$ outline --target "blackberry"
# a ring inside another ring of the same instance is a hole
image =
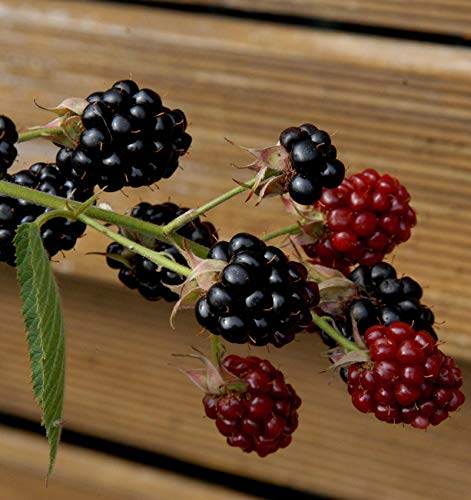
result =
[[[157,265],[150,260],[128,250],[118,243],[113,242],[106,248],[107,264],[114,269],[119,269],[118,277],[125,286],[131,289],[137,289],[145,299],[155,301],[161,298],[172,303],[178,299],[178,295],[165,285],[178,285],[184,282],[184,277],[173,271],[163,268],[159,269]],[[138,219],[160,225],[168,223],[188,210],[169,202],[161,204],[152,205],[146,202],[142,202],[135,206],[131,211],[130,215]],[[198,218],[179,229],[177,233],[187,239],[204,246],[209,247],[217,240],[217,233],[213,225],[209,222],[203,222]],[[187,264],[177,248],[167,243],[155,240],[152,244],[152,249],[159,252],[166,252],[172,259],[181,264]]]
[[[0,179],[4,178],[8,169],[10,168],[17,156],[17,152],[15,144],[18,140],[18,134],[14,122],[6,116],[0,114]]]
[[[84,130],[80,136],[76,147],[72,149],[63,148],[59,151],[61,167],[68,169],[69,177],[91,186],[96,184],[107,191],[117,191],[126,186],[137,187],[152,184],[164,178],[169,178],[178,168],[179,158],[187,152],[192,140],[191,136],[186,133],[187,121],[183,112],[178,109],[171,110],[163,105],[159,95],[150,89],[139,89],[136,83],[130,80],[124,80],[115,83],[112,87],[104,92],[95,92],[87,98],[90,104],[84,109],[81,118]]]
[[[199,299],[195,309],[196,318],[202,326],[214,334],[222,336],[225,340],[235,343],[249,343],[260,346],[270,343],[279,348],[292,341],[297,333],[303,330],[311,322],[310,309],[319,303],[318,285],[307,280],[307,270],[302,264],[290,261],[280,249],[268,245],[251,234],[239,233],[228,242],[220,241],[211,248],[208,257],[228,262],[220,274],[217,282],[210,287],[206,294]]]
[[[7,175],[6,181],[50,194],[80,201],[84,201],[94,194],[91,190],[81,190],[69,179],[65,178],[56,164],[36,163],[26,170],[22,170],[12,175]],[[15,265],[15,249],[13,243],[13,239],[16,229],[20,224],[33,221],[40,215],[53,209],[44,208],[21,199],[16,199],[5,196],[0,196],[0,261],[4,261],[13,266]],[[87,227],[81,221],[72,221],[65,218],[55,218],[48,221],[41,226],[41,235],[44,246],[50,257],[63,250],[71,250],[75,245],[77,238],[81,236]]]
[[[345,304],[343,317],[334,318],[342,334],[349,340],[353,341],[353,325],[351,321],[355,321],[358,332],[362,338],[368,328],[378,325],[388,326],[397,322],[401,322],[411,325],[417,330],[425,331],[437,341],[437,336],[433,326],[435,320],[432,311],[420,302],[422,295],[422,288],[416,281],[409,277],[398,278],[396,270],[389,263],[381,262],[371,266],[360,265],[349,274],[349,279],[357,285],[357,297]],[[320,335],[323,342],[331,348],[336,346],[326,335]]]
[[[290,181],[288,189],[290,196],[294,201],[303,205],[310,205],[315,203],[320,199],[323,187],[334,188],[340,185],[344,178],[345,170],[343,163],[336,159],[336,149],[331,144],[330,135],[311,124],[305,124],[298,127],[289,127],[280,134],[280,143],[290,155],[290,163],[295,173]]]

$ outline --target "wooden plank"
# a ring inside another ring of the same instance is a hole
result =
[[[467,473],[471,451],[471,406],[467,404],[447,422],[426,432],[400,426],[389,426],[354,410],[341,379],[322,372],[330,364],[319,356],[323,348],[315,336],[303,335],[295,343],[275,352],[257,350],[257,355],[266,355],[282,369],[303,399],[299,428],[290,447],[264,460],[228,447],[216,430],[213,422],[204,417],[200,393],[174,365],[185,362],[171,357],[172,353],[189,353],[191,344],[207,352],[209,347],[206,337],[196,335],[199,330],[191,315],[183,313],[177,317],[177,330],[173,333],[163,318],[170,312],[169,304],[146,304],[131,292],[104,283],[88,282],[72,276],[60,280],[64,303],[67,333],[67,384],[64,419],[66,428],[129,444],[215,468],[309,491],[346,498],[376,499],[381,496],[390,499],[464,499],[471,488],[471,477]],[[0,274],[0,317],[7,318],[0,331],[0,411],[40,419],[32,398],[27,353],[14,283],[14,275],[12,271]],[[471,364],[461,362],[466,382],[471,376]],[[246,353],[255,351],[231,346],[231,351]],[[57,470],[59,474],[63,463],[60,452]],[[198,367],[190,359],[186,367]],[[370,481],[372,476],[381,480]]]
[[[431,32],[439,34],[454,35],[466,38],[470,36],[471,14],[471,4],[466,0],[396,0],[392,1],[376,0],[259,0],[255,2],[248,0],[171,0],[170,3],[191,6],[202,6],[240,10],[248,12],[271,14],[286,16],[298,16],[302,18],[354,23],[366,26],[371,25],[413,31]]]
[[[82,449],[75,446],[62,444],[56,468],[46,488],[45,476],[48,453],[47,441],[38,436],[6,428],[0,426],[0,441],[2,445],[2,455],[0,459],[0,482],[3,498],[9,500],[62,500],[66,498],[72,500],[124,500],[187,499],[205,500],[225,498],[237,500],[253,498],[246,495],[239,494],[227,489],[152,468],[147,466],[139,465],[103,454]]]
[[[159,88],[171,106],[180,106],[187,112],[194,141],[190,154],[182,163],[185,169],[157,190],[141,189],[101,197],[122,211],[141,199],[157,202],[170,199],[194,207],[233,185],[230,177],[247,178],[245,173],[231,168],[231,161],[241,166],[251,160],[243,151],[228,145],[222,137],[228,137],[248,148],[273,144],[283,127],[311,120],[335,134],[335,141],[351,173],[372,166],[400,177],[410,190],[420,219],[411,239],[391,256],[402,273],[411,274],[426,286],[425,302],[434,305],[443,339],[449,343],[451,350],[471,358],[470,315],[471,286],[467,277],[471,270],[470,249],[471,189],[469,159],[471,155],[471,54],[466,49],[332,33],[216,18],[209,16],[180,14],[148,8],[89,3],[84,13],[83,3],[41,1],[23,7],[12,0],[0,2],[0,40],[4,48],[0,63],[0,87],[3,111],[14,116],[20,125],[45,122],[46,114],[32,105],[34,99],[49,106],[69,95],[85,95],[131,73],[141,84]],[[225,237],[239,230],[261,232],[289,222],[277,200],[269,200],[257,208],[235,199],[210,216]],[[104,267],[100,257],[82,257],[87,251],[103,251],[106,244],[90,232],[58,267],[64,272],[80,273],[116,282],[115,272]],[[18,166],[28,166],[35,159],[54,158],[53,150],[41,144],[23,147]]]

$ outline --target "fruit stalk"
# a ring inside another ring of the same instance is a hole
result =
[[[349,341],[339,333],[323,318],[319,316],[315,313],[311,311],[312,321],[328,335],[339,345],[343,347],[347,351],[357,351],[361,349],[355,344]]]
[[[266,242],[276,238],[280,236],[296,234],[301,232],[299,225],[300,224],[293,224],[268,233],[264,235],[261,239]]]
[[[172,221],[163,227],[164,234],[169,234],[177,230],[193,220],[225,202],[234,197],[253,187],[257,181],[255,177],[241,185],[236,187],[226,192],[195,209],[190,210]]]
[[[156,252],[113,231],[86,215],[81,214],[77,219],[81,221],[94,229],[124,246],[128,249],[135,253],[137,253],[160,266],[164,267],[186,277],[188,277],[191,273],[191,269],[165,257],[162,253]]]
[[[32,140],[43,138],[48,138],[52,136],[64,136],[64,131],[62,127],[47,128],[39,127],[36,128],[30,129],[18,135],[18,143],[25,142]]]

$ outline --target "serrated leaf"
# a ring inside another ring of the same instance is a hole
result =
[[[65,345],[63,321],[59,294],[48,256],[42,244],[39,228],[35,223],[27,223],[19,226],[15,238],[17,270],[23,304],[22,310],[25,323],[31,363],[33,391],[40,405],[42,413],[42,423],[45,427],[50,449],[48,477],[51,473],[54,465],[61,433],[64,392],[65,358]]]

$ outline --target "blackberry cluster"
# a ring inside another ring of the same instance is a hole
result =
[[[297,410],[301,404],[301,400],[291,385],[286,383],[282,372],[274,368],[270,362],[253,356],[245,358],[234,355],[227,355],[223,361],[223,367],[238,379],[230,386],[240,385],[244,388],[238,391],[234,390],[215,395],[207,394],[203,399],[206,415],[215,421],[219,432],[227,438],[227,443],[231,446],[238,447],[247,453],[255,451],[261,458],[288,446],[292,440],[291,436],[298,426],[298,417]]]
[[[186,133],[187,121],[183,112],[179,109],[171,110],[163,105],[160,96],[151,89],[140,89],[134,81],[124,80],[115,83],[111,88],[103,92],[95,92],[87,98],[90,104],[84,109],[81,119],[84,130],[80,136],[77,146],[73,149],[64,148],[59,152],[58,163],[70,172],[70,177],[85,182],[90,186],[96,184],[107,191],[117,191],[126,186],[138,187],[152,184],[164,178],[169,178],[177,169],[180,157],[187,152],[192,140],[191,136]]]
[[[49,194],[80,201],[84,201],[92,196],[93,192],[89,190],[83,190],[71,180],[65,177],[56,164],[36,163],[26,170],[22,170],[12,175],[7,175],[4,180]],[[5,196],[0,196],[0,261],[6,262],[10,265],[15,266],[15,251],[13,240],[16,229],[20,224],[33,221],[40,215],[51,210],[31,203],[25,200],[12,198]],[[81,236],[85,230],[86,225],[79,221],[75,222],[64,218],[55,218],[48,221],[41,226],[41,235],[44,246],[50,257],[63,250],[71,250],[75,245],[77,238]]]
[[[229,242],[220,241],[211,248],[208,257],[228,262],[220,274],[219,279],[197,303],[195,310],[196,317],[200,324],[214,334],[220,335],[229,342],[238,343],[249,343],[259,346],[271,343],[278,348],[292,341],[297,333],[301,332],[311,321],[310,309],[319,303],[319,291],[316,283],[307,281],[307,270],[301,263],[290,261],[280,249],[267,245],[255,236],[245,233],[238,233]]]
[[[6,116],[0,114],[0,179],[4,178],[8,169],[10,168],[16,158],[17,154],[15,144],[18,140],[18,134],[14,122]]]
[[[365,341],[369,349],[370,361],[351,365],[348,371],[348,390],[351,395],[353,404],[360,411],[366,413],[374,413],[379,420],[389,423],[405,423],[420,429],[425,429],[430,425],[438,425],[463,404],[465,398],[460,389],[462,382],[462,374],[452,358],[445,355],[437,348],[437,343],[426,331],[415,329],[404,323],[396,322],[388,326],[373,326],[365,332]]]
[[[326,234],[314,243],[302,246],[304,250],[313,263],[336,268],[347,274],[352,266],[358,263],[369,265],[379,262],[399,244],[410,239],[411,229],[416,223],[416,214],[409,204],[410,196],[407,190],[398,180],[387,174],[381,175],[373,169],[369,169],[345,179],[337,189],[325,189],[317,206],[324,214]]]
[[[374,325],[389,325],[396,322],[402,322],[411,325],[417,330],[427,331],[433,339],[438,339],[433,327],[434,321],[434,315],[432,311],[420,302],[422,295],[422,288],[416,281],[409,277],[398,278],[395,268],[387,263],[381,262],[371,266],[359,266],[349,274],[349,279],[357,285],[358,297],[346,304],[345,311],[343,318],[336,318],[336,323],[343,335],[349,340],[353,341],[353,330],[352,319],[355,323],[362,338],[367,329]],[[335,343],[326,333],[321,333],[321,337],[325,344],[331,347],[335,347]]]
[[[127,287],[131,289],[137,289],[145,299],[155,301],[161,298],[172,303],[178,299],[178,295],[169,289],[166,285],[177,285],[182,284],[185,278],[179,274],[166,268],[160,268],[152,261],[128,250],[116,242],[112,242],[107,249],[107,264],[114,269],[119,269],[119,279]],[[169,202],[153,205],[143,201],[132,209],[131,216],[144,221],[160,225],[165,225],[188,210]],[[209,247],[217,240],[218,236],[215,227],[209,222],[203,222],[198,218],[179,229],[177,233],[187,239],[204,246]],[[160,252],[166,252],[172,259],[181,264],[187,264],[177,248],[167,243],[155,240],[151,249]]]
[[[294,201],[303,205],[310,205],[315,203],[320,199],[323,187],[328,188],[334,188],[340,185],[345,176],[345,168],[343,163],[336,159],[337,152],[335,147],[331,144],[331,139],[328,133],[311,124],[305,124],[298,127],[289,127],[280,134],[280,143],[290,155],[290,163],[295,172],[289,183],[289,194]]]

